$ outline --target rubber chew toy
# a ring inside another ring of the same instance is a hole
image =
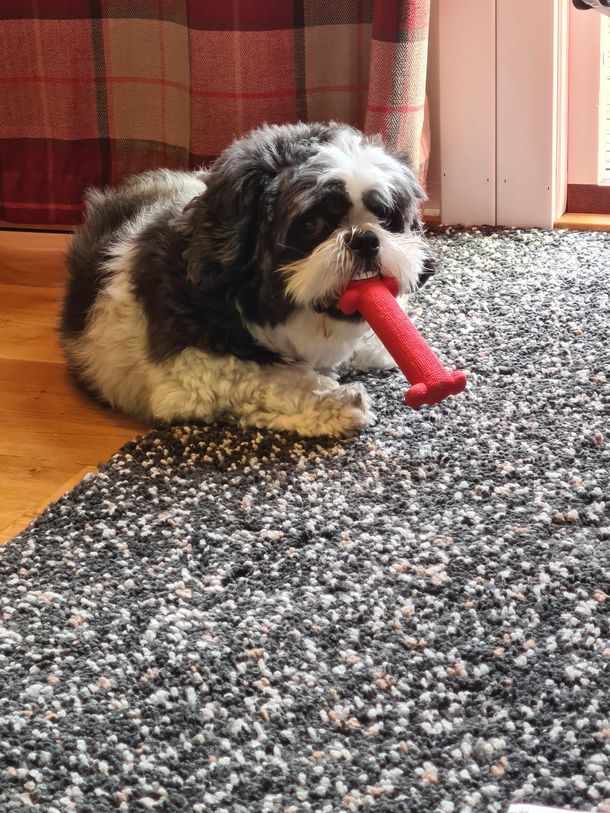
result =
[[[450,395],[454,395],[464,390],[467,382],[466,375],[460,371],[447,371],[427,343],[395,300],[399,290],[397,279],[379,276],[351,282],[339,302],[339,307],[344,313],[349,314],[359,311],[397,363],[411,385],[405,396],[406,405],[416,409],[424,404],[435,405]]]

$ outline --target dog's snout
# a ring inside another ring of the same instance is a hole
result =
[[[349,242],[349,246],[352,250],[357,251],[366,259],[373,259],[379,253],[380,247],[379,237],[372,231],[359,231],[354,234]]]

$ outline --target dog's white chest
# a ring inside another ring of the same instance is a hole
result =
[[[249,326],[251,333],[259,342],[284,357],[298,361],[305,361],[317,370],[331,370],[353,352],[356,342],[368,329],[367,323],[338,322],[325,314],[319,314],[307,311],[299,311],[291,316],[285,323],[272,327]]]

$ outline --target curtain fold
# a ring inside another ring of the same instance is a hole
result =
[[[424,119],[429,0],[186,0],[2,0],[0,14],[0,220],[9,223],[71,225],[81,222],[83,192],[90,186],[114,186],[133,173],[160,167],[187,169],[211,163],[234,138],[264,123],[334,120],[349,123],[370,134],[380,133],[392,149],[408,152],[415,169],[425,174],[427,149]]]

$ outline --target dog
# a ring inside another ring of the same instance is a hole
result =
[[[94,398],[135,417],[159,421],[226,421],[248,426],[295,432],[303,436],[351,436],[373,419],[370,401],[361,383],[339,383],[345,371],[393,367],[394,363],[359,314],[343,315],[337,304],[349,281],[379,274],[397,278],[402,294],[416,290],[435,272],[434,259],[423,233],[419,207],[425,196],[405,155],[387,152],[379,138],[368,138],[349,126],[332,123],[265,126],[232,143],[208,169],[191,172],[156,170],[132,178],[116,189],[88,191],[85,224],[77,231],[67,254],[69,274],[59,329],[61,345],[76,381]]]

